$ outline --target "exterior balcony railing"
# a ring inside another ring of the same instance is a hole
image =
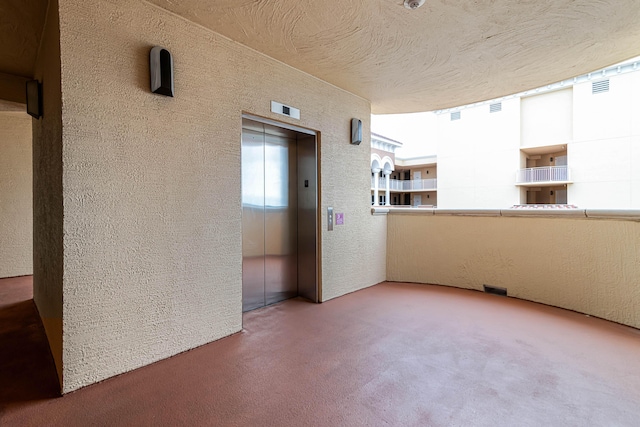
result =
[[[390,191],[429,191],[437,189],[437,179],[401,180],[390,179]],[[379,190],[386,190],[386,183],[385,178],[380,178],[378,186]],[[371,183],[371,189],[375,188],[375,178],[372,176]]]
[[[383,191],[386,187],[385,180],[385,178],[379,178],[378,184],[378,188]],[[374,189],[375,187],[375,178],[373,177],[371,177],[371,189]]]
[[[552,166],[520,169],[516,175],[516,183],[519,184],[533,183],[552,182],[568,182],[571,180],[570,173],[570,169],[565,165],[561,166]]]

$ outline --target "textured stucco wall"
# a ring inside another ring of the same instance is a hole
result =
[[[362,118],[366,136],[370,126],[370,103],[142,1],[60,0],[63,108],[64,258],[64,393],[237,332],[241,327],[241,184],[240,161],[241,114],[245,112],[288,122],[320,131],[322,236],[322,283],[324,300],[382,281],[385,277],[385,219],[369,215],[369,140],[358,146],[349,145],[351,117]],[[156,95],[149,92],[148,53],[153,45],[164,45],[174,56],[175,99]],[[270,113],[271,99],[302,109],[300,122]],[[345,213],[347,224],[325,233],[327,205]]]
[[[640,276],[640,222],[598,219],[547,218],[468,217],[410,214],[388,214],[388,241],[387,280],[436,284],[480,290],[484,284],[507,288],[510,296],[569,309],[640,328],[640,288],[637,281]]]
[[[32,129],[31,117],[23,112],[0,112],[0,278],[33,274],[32,231],[32,157],[31,153]]]
[[[63,217],[62,170],[61,72],[58,15],[57,1],[51,0],[35,71],[35,77],[42,83],[43,99],[43,117],[38,120],[33,120],[32,130],[33,134],[33,261],[34,279],[34,300],[42,320],[56,365],[60,381],[62,384],[62,358],[63,234],[62,223]]]

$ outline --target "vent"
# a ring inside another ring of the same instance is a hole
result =
[[[461,118],[461,112],[459,111],[455,111],[457,112],[451,112],[450,116],[450,120],[452,121],[456,120],[460,120]]]
[[[499,103],[490,104],[489,109],[490,113],[494,113],[499,112],[502,110],[502,106],[501,102],[497,102]]]
[[[596,94],[606,92],[610,91],[609,90],[609,79],[608,79],[596,82],[592,82],[592,94]]]
[[[485,294],[486,293],[503,296],[507,296],[507,289],[505,288],[496,287],[487,285],[483,285],[484,289]]]

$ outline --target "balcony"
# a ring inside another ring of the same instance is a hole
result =
[[[390,192],[408,192],[429,191],[433,191],[437,190],[437,179],[401,180],[390,179]],[[378,186],[379,190],[386,190],[386,185],[385,178],[380,178]],[[375,189],[375,178],[371,177],[371,189]]]
[[[525,186],[545,186],[571,183],[570,170],[565,164],[561,166],[551,166],[520,169],[516,174],[516,185]]]
[[[372,208],[373,214],[387,216],[387,281],[437,284],[483,291],[483,284],[507,289],[510,296],[584,313],[634,327],[640,328],[640,297],[636,280],[640,275],[637,246],[640,236],[640,227],[636,227],[640,216],[639,210],[530,209],[474,210],[383,208]]]
[[[571,425],[637,425],[640,418],[640,347],[638,330],[573,312],[517,299],[491,296],[453,287],[400,283],[382,283],[315,306],[296,298],[243,315],[244,331],[58,398],[56,392],[58,381],[43,328],[37,324],[38,312],[31,299],[31,278],[1,279],[4,334],[0,332],[0,348],[12,349],[0,355],[3,378],[3,425],[66,425],[149,425],[162,413],[167,425],[364,425],[424,425],[562,425],[558,420],[569,420]],[[393,256],[412,259],[412,269],[428,273],[436,267],[434,259],[413,257],[412,249],[401,244]],[[473,273],[474,263],[467,262],[457,269],[460,258],[445,258],[439,258],[456,267],[452,277]],[[422,235],[416,235],[418,255],[431,242]],[[527,276],[511,276],[507,285],[513,294],[512,282],[524,282]],[[289,404],[295,394],[295,404],[306,409],[292,414]],[[497,423],[495,396],[504,408]],[[257,402],[236,411],[235,402]],[[443,237],[456,230],[441,227],[437,232]],[[416,214],[410,216],[428,223],[437,217],[422,218]],[[633,305],[619,305],[611,313],[627,307],[631,312]],[[488,236],[501,227],[486,227]],[[305,341],[313,324],[313,338]],[[553,294],[564,295],[566,286]],[[617,292],[598,292],[605,297]],[[344,404],[346,395],[353,403]],[[580,283],[577,292],[587,283]]]

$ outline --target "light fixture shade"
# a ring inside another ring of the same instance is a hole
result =
[[[26,82],[26,103],[27,113],[38,120],[42,115],[42,87],[40,82],[36,80],[31,80]]]
[[[150,52],[150,72],[151,92],[172,97],[174,96],[173,63],[173,58],[169,51],[159,46],[154,46]]]
[[[351,121],[351,144],[358,145],[362,142],[362,122],[360,119],[354,118]]]

